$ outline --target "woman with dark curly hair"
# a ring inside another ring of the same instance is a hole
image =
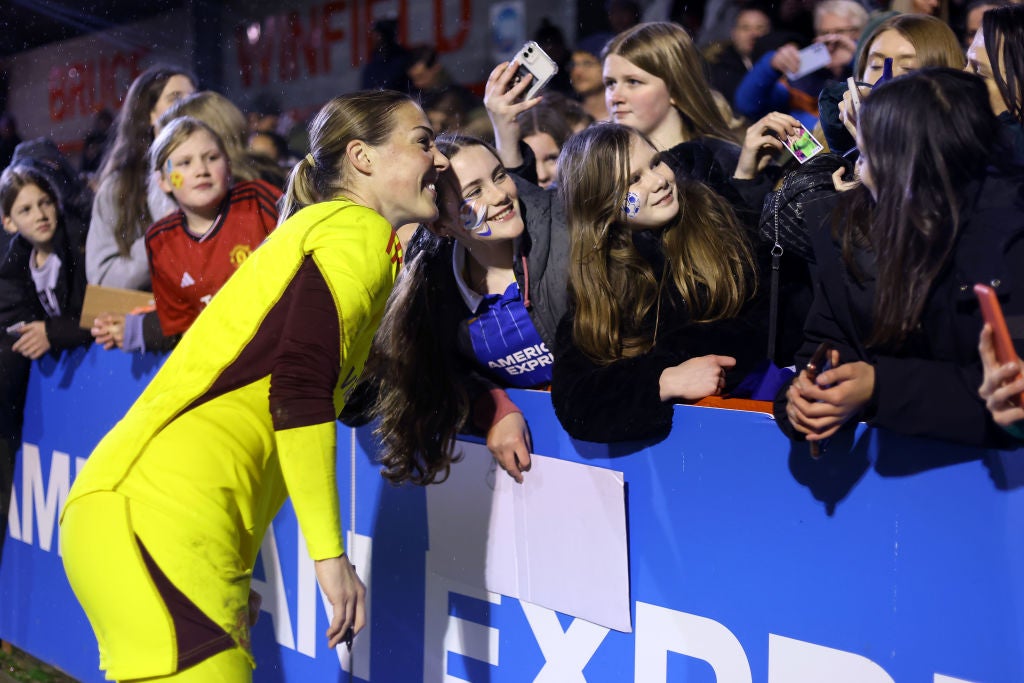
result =
[[[479,139],[449,133],[438,138],[438,147],[450,160],[451,166],[442,182],[442,200],[455,204],[449,213],[463,216],[459,224],[419,229],[406,251],[406,260],[378,332],[365,378],[377,398],[371,412],[379,415],[386,477],[394,482],[428,483],[446,478],[459,431],[466,429],[485,433],[488,447],[502,468],[520,483],[530,464],[531,439],[525,419],[503,389],[543,387],[550,383],[556,327],[564,311],[568,236],[564,228],[564,215],[553,194],[508,173],[494,149]]]

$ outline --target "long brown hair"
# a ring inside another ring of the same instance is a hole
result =
[[[681,133],[695,138],[707,136],[738,143],[742,140],[740,133],[730,127],[713,98],[704,60],[685,29],[671,22],[649,22],[637,25],[615,36],[602,51],[602,60],[612,54],[620,56],[641,69],[665,81],[670,96],[686,127]]]
[[[894,30],[914,46],[919,68],[932,67],[944,67],[961,69],[966,65],[963,49],[952,30],[945,22],[930,15],[916,14],[899,14],[891,17],[878,24],[869,35],[861,37],[855,61],[855,72],[858,80],[863,80],[867,66],[867,60],[873,43],[885,31]]]
[[[468,393],[459,378],[466,373],[451,365],[451,351],[444,342],[449,337],[437,318],[438,307],[445,296],[444,281],[428,261],[442,245],[441,239],[420,228],[416,234],[420,249],[411,260],[405,262],[390,297],[363,376],[376,394],[372,412],[380,418],[376,432],[381,442],[382,475],[394,484],[409,482],[420,485],[443,482],[447,477],[452,463],[456,438],[468,419],[470,404]]]
[[[144,236],[146,230],[153,221],[147,202],[147,192],[149,175],[148,150],[154,138],[151,121],[151,112],[156,105],[168,81],[179,74],[195,81],[189,72],[181,68],[167,65],[156,65],[146,70],[133,81],[127,93],[121,110],[114,124],[115,136],[102,164],[100,175],[100,182],[108,180],[115,183],[114,192],[118,207],[113,228],[114,236],[122,256],[128,256],[133,243]]]
[[[384,466],[383,476],[395,484],[407,481],[417,484],[439,483],[447,478],[452,463],[456,439],[470,416],[470,399],[466,387],[469,370],[450,347],[452,320],[438,317],[446,299],[453,296],[450,259],[438,256],[444,249],[444,239],[422,227],[416,233],[406,253],[412,255],[405,263],[392,291],[367,364],[363,380],[376,385],[377,398],[372,412],[380,418],[377,432],[382,444],[380,460]],[[437,149],[450,160],[465,149],[478,146],[488,150],[499,164],[500,160],[493,147],[478,138],[457,134],[443,134],[436,139]],[[439,204],[445,203],[447,193],[458,193],[460,185],[450,167],[438,180]]]
[[[571,238],[569,288],[575,307],[573,341],[592,361],[603,364],[642,354],[653,346],[655,339],[644,321],[658,303],[661,289],[670,281],[681,295],[694,322],[710,321],[735,316],[752,293],[753,259],[730,206],[707,187],[693,181],[677,179],[680,212],[661,232],[661,244],[667,264],[660,277],[634,246],[632,228],[620,219],[624,200],[628,192],[630,144],[638,138],[652,144],[631,128],[610,123],[593,126],[571,137],[559,157],[559,186],[565,203]]]

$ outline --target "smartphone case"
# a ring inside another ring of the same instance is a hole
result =
[[[1016,360],[1017,355],[1004,318],[1001,306],[993,289],[985,284],[975,284],[974,290],[979,302],[984,320],[992,328],[996,358],[1001,365]]]
[[[533,80],[524,96],[524,99],[532,99],[548,83],[558,71],[557,65],[535,41],[527,41],[516,56],[519,64],[513,83],[517,83],[528,74],[533,76]]]

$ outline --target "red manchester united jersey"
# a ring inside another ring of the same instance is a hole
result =
[[[212,297],[252,252],[276,226],[278,218],[276,202],[281,195],[280,191],[264,181],[254,180],[236,184],[229,191],[215,224],[205,235],[198,236],[188,231],[184,214],[179,210],[153,224],[147,231],[145,239],[157,312],[163,332],[168,336],[186,331]]]

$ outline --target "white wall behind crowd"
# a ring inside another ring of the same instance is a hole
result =
[[[481,83],[496,62],[510,57],[546,16],[562,28],[570,45],[574,39],[575,3],[565,3],[555,9],[547,0],[294,0],[273,2],[251,0],[220,6],[219,45],[223,93],[243,108],[259,93],[275,96],[286,110],[307,113],[339,93],[359,89],[361,67],[369,60],[371,26],[379,18],[398,18],[399,40],[404,45],[431,44],[438,48],[442,62],[460,83]],[[193,67],[197,36],[194,19],[184,7],[155,18],[40,47],[0,61],[0,66],[8,75],[8,110],[16,117],[22,139],[46,136],[72,151],[89,128],[94,113],[105,107],[117,111],[132,79],[152,63],[162,60]]]

